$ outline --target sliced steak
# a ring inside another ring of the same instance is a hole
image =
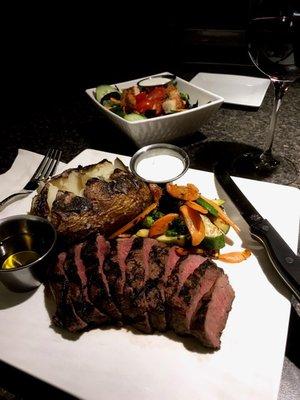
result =
[[[172,325],[173,302],[173,298],[177,296],[181,289],[187,279],[201,263],[205,261],[205,259],[198,255],[188,255],[180,258],[173,269],[171,274],[168,279],[165,285],[165,294],[167,309],[166,308],[167,323],[168,327],[174,329]]]
[[[101,235],[97,235],[96,238],[89,240],[82,246],[81,257],[85,267],[85,272],[87,279],[87,290],[90,301],[96,306],[99,311],[107,316],[110,321],[119,321],[122,319],[122,315],[114,303],[111,297],[106,277],[103,270],[103,266],[105,258],[109,253],[110,249],[109,243]]]
[[[108,317],[97,309],[93,303],[89,299],[87,287],[87,279],[84,265],[81,258],[81,251],[83,244],[81,243],[71,248],[68,252],[64,268],[65,273],[70,283],[70,295],[76,312],[80,317],[83,320],[89,325],[93,326],[97,326],[101,325],[107,321]]]
[[[56,311],[52,319],[53,323],[58,326],[66,329],[71,332],[75,332],[80,331],[87,327],[87,323],[80,318],[77,314],[71,299],[70,292],[70,285],[65,273],[64,269],[64,265],[66,261],[67,255],[65,252],[58,254],[57,262],[49,278],[48,284],[51,292],[54,298],[56,305]]]
[[[106,277],[110,293],[114,302],[118,308],[118,309],[122,315],[122,309],[123,295],[125,283],[126,273],[126,265],[125,261],[128,255],[133,243],[133,238],[118,238],[120,239],[110,241],[110,252],[109,256],[105,260],[103,270]]]
[[[147,303],[145,295],[145,284],[147,276],[146,275],[144,263],[144,255],[143,250],[144,240],[141,238],[135,238],[132,244],[132,246],[126,258],[125,263],[126,267],[125,270],[126,278],[122,296],[121,297],[121,309],[124,319],[135,328],[145,333],[151,333],[152,331],[147,311]]]
[[[122,318],[125,323],[130,323],[131,321],[126,313],[123,316],[124,304],[124,290],[126,278],[126,271],[127,267],[126,263],[126,259],[130,251],[133,244],[134,238],[130,237],[131,238],[119,238],[115,240],[110,241],[110,254],[105,260],[103,269],[106,277],[109,288],[110,293],[114,302],[122,314]]]
[[[165,288],[166,299],[168,303],[172,306],[171,301],[173,297],[178,294],[186,280],[201,263],[205,261],[205,259],[199,255],[189,255],[180,258],[177,262],[170,275],[166,283]]]
[[[219,276],[220,277],[224,272],[219,268],[210,260],[205,260],[204,262],[202,258],[199,260],[200,264],[186,280],[178,294],[172,298],[172,308],[171,325],[178,334],[189,334],[191,321],[196,312],[201,306],[203,296],[210,291]]]
[[[165,306],[164,282],[163,280],[165,272],[165,267],[169,252],[169,247],[162,243],[160,243],[153,239],[145,238],[143,249],[146,269],[148,273],[148,278],[146,283],[145,292],[148,308],[148,313],[151,325],[156,330],[163,331],[167,329]]]
[[[177,246],[172,246],[174,247],[169,248],[168,258],[167,258],[165,267],[165,271],[163,279],[165,283],[165,285],[168,280],[168,279],[176,265],[180,258],[180,257],[177,253],[176,248],[177,250]]]
[[[191,324],[190,333],[201,341],[204,346],[216,349],[220,349],[220,337],[222,332],[225,327],[227,321],[229,310],[230,312],[235,295],[226,275],[222,274],[216,281],[209,293],[205,295],[201,306]]]

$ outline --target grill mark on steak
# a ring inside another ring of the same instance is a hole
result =
[[[171,273],[165,286],[165,292],[166,304],[167,306],[166,311],[167,323],[168,327],[173,328],[172,324],[173,302],[173,298],[177,296],[180,291],[186,280],[194,271],[201,263],[205,261],[205,259],[199,255],[188,255],[180,258],[177,262]]]
[[[104,278],[103,266],[104,258],[108,255],[110,247],[103,237],[98,237],[85,243],[82,249],[81,256],[84,263],[87,279],[87,287],[89,298],[94,305],[104,314],[109,317],[110,320],[115,321],[120,321],[122,317],[120,312],[114,303],[110,294],[106,278]]]
[[[181,288],[190,274],[192,274],[194,270],[198,267],[201,261],[204,263],[205,259],[199,255],[189,255],[183,257],[178,260],[166,284],[166,297],[167,301],[171,301],[172,297],[178,294]]]
[[[202,304],[195,317],[191,325],[190,333],[201,341],[204,346],[219,350],[221,344],[220,337],[225,327],[228,317],[235,295],[226,275],[222,274],[216,281],[212,288],[203,300]]]
[[[109,255],[105,258],[103,267],[103,271],[106,277],[110,293],[115,302],[116,302],[118,295],[119,287],[123,285],[121,282],[122,280],[122,272],[120,266],[118,262],[117,251],[117,241],[110,241],[110,251]]]
[[[83,330],[87,327],[87,323],[80,318],[75,311],[74,306],[70,297],[70,287],[69,282],[65,274],[63,267],[67,257],[67,253],[63,252],[58,255],[58,259],[53,271],[49,277],[49,287],[56,303],[56,311],[52,319],[53,323],[58,326],[65,328],[71,332],[75,332]]]
[[[201,305],[203,296],[211,289],[217,279],[223,272],[220,268],[219,268],[210,260],[202,261],[202,259],[200,264],[186,280],[177,296],[172,297],[172,310],[171,325],[178,334],[189,334],[190,328],[191,320]]]
[[[103,269],[105,274],[111,295],[114,302],[118,307],[121,313],[121,303],[123,298],[123,294],[126,276],[126,265],[125,261],[132,246],[133,242],[133,238],[118,238],[120,239],[110,241],[110,246],[111,250],[109,256],[105,260]]]
[[[91,302],[88,296],[87,287],[87,279],[85,273],[85,268],[80,256],[81,250],[83,244],[79,244],[72,248],[68,253],[66,261],[64,265],[64,270],[67,277],[70,283],[70,293],[76,312],[88,325],[97,326],[102,324],[108,320],[108,317],[99,311]]]
[[[142,238],[135,238],[133,241],[132,246],[126,258],[125,265],[126,263],[126,279],[123,292],[123,295],[121,299],[121,308],[124,319],[134,327],[145,333],[151,333],[152,329],[150,325],[149,318],[147,312],[147,304],[145,294],[145,269],[143,261],[143,246],[144,242]]]
[[[165,271],[163,279],[164,283],[166,283],[168,279],[171,274],[177,263],[180,258],[176,251],[177,247],[176,246],[172,246],[174,247],[169,248],[169,252],[168,257],[166,262]]]
[[[165,271],[165,265],[167,257],[168,257],[169,249],[165,244],[158,242],[152,239],[145,239],[144,242],[148,247],[148,254],[144,254],[147,258],[146,264],[148,269],[148,278],[145,289],[145,294],[148,307],[148,313],[152,327],[157,330],[161,331],[165,331],[167,326],[165,310],[165,304],[164,283],[163,279]]]

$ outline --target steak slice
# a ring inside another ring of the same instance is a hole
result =
[[[145,266],[147,266],[148,274],[148,279],[146,283],[145,292],[148,308],[148,313],[151,325],[155,329],[161,331],[165,331],[167,327],[165,308],[164,279],[166,261],[169,253],[169,247],[162,243],[160,243],[153,239],[147,238],[144,241],[143,249],[145,260]]]
[[[126,270],[125,269],[126,278],[122,296],[120,296],[121,300],[121,308],[124,319],[135,328],[145,333],[151,333],[152,331],[147,311],[147,303],[145,295],[145,283],[147,278],[147,274],[144,263],[144,240],[141,238],[135,238],[133,241],[132,246],[125,260]]]
[[[104,273],[106,277],[110,293],[113,301],[116,305],[122,315],[122,309],[123,295],[125,283],[126,273],[126,265],[125,261],[128,255],[133,243],[133,238],[119,238],[110,242],[110,253],[108,257],[106,257],[103,268]]]
[[[168,327],[173,328],[172,324],[173,302],[173,298],[177,296],[181,289],[187,279],[201,263],[205,261],[205,259],[198,255],[189,255],[180,258],[177,262],[170,275],[165,286],[165,295],[167,307],[167,323]]]
[[[110,249],[109,243],[101,235],[97,235],[96,238],[89,240],[83,245],[81,253],[82,260],[85,266],[85,271],[87,279],[87,290],[90,301],[104,314],[108,316],[111,321],[119,321],[122,319],[122,315],[114,303],[110,294],[107,280],[103,270],[103,266],[105,258],[109,253]]]
[[[164,283],[167,284],[165,283],[169,280],[168,279],[176,265],[180,257],[176,252],[177,246],[172,246],[174,247],[169,248],[168,259],[167,257],[165,268],[165,272],[163,278]]]
[[[205,260],[199,259],[200,264],[186,280],[177,296],[172,297],[172,310],[171,325],[177,334],[186,334],[190,333],[190,325],[193,317],[201,305],[203,296],[208,293],[216,281],[224,272],[219,268],[210,260]]]
[[[81,258],[81,250],[83,245],[82,243],[73,247],[69,250],[64,268],[65,273],[70,283],[70,295],[76,312],[88,325],[95,326],[101,325],[107,321],[108,317],[96,308],[94,304],[89,299],[87,287],[87,279],[84,265]]]
[[[223,273],[216,281],[209,293],[204,296],[202,304],[191,324],[190,333],[201,341],[204,346],[219,350],[221,344],[220,337],[227,321],[229,310],[230,312],[235,295],[226,275]]]
[[[199,255],[189,255],[180,258],[177,262],[170,275],[166,283],[165,291],[166,295],[166,299],[168,303],[172,306],[171,301],[173,297],[178,294],[186,280],[201,263],[206,259]]]
[[[67,257],[67,253],[63,252],[58,255],[58,259],[53,271],[49,277],[48,284],[51,292],[56,304],[56,311],[52,319],[53,323],[58,326],[66,329],[71,332],[75,332],[83,330],[87,327],[87,323],[80,318],[77,314],[71,299],[70,292],[70,285],[65,273],[64,269],[64,265]]]

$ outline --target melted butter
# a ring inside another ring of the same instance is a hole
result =
[[[2,269],[10,269],[22,267],[31,263],[37,260],[40,256],[39,254],[34,251],[27,250],[29,251],[23,251],[12,254],[4,260],[3,264],[2,265]]]

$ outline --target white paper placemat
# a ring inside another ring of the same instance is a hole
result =
[[[204,349],[194,339],[183,339],[171,334],[159,334],[151,335],[135,334],[125,329],[98,329],[79,335],[71,334],[53,329],[50,325],[49,307],[44,297],[43,287],[29,294],[14,295],[0,286],[0,356],[2,360],[82,399],[95,400],[101,399],[112,400],[128,399],[133,400],[168,399],[211,400],[276,400],[278,391],[285,349],[290,307],[285,290],[260,246],[250,238],[245,224],[223,192],[215,186],[213,174],[191,169],[180,181],[195,183],[206,197],[225,197],[227,211],[242,228],[242,239],[233,231],[229,233],[235,244],[231,248],[240,248],[242,244],[250,248],[255,254],[241,264],[228,264],[218,263],[227,273],[236,295],[222,339],[221,350],[211,353]],[[299,206],[299,192],[296,188],[235,178],[241,189],[255,205],[259,212],[269,219],[293,250],[297,245]],[[68,166],[87,165],[105,158],[112,160],[116,155],[87,149],[74,159]],[[11,212],[25,211],[25,205],[21,200]],[[119,157],[128,164],[129,157]],[[282,210],[287,198],[289,206]]]
[[[0,176],[0,200],[2,200],[8,196],[22,189],[34,173],[44,156],[24,149],[19,149],[17,156],[9,170]],[[2,218],[13,215],[26,213],[29,211],[32,198],[34,194],[33,192],[32,194],[7,206],[4,210],[0,211],[0,217]],[[60,162],[57,168],[57,173],[61,172],[65,167],[65,163]]]

